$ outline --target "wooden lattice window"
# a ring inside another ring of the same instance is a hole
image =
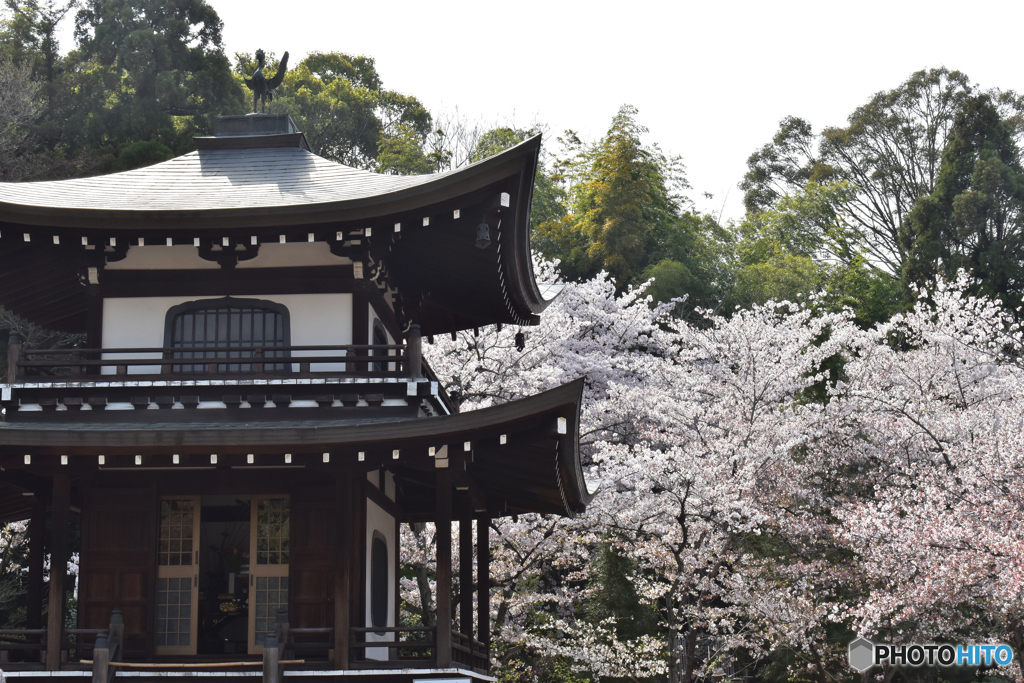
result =
[[[171,308],[167,313],[165,327],[165,348],[173,349],[173,359],[194,360],[203,359],[203,363],[173,365],[173,371],[187,373],[207,371],[210,359],[252,359],[255,352],[244,347],[259,347],[263,349],[262,356],[267,359],[288,357],[288,352],[280,347],[290,347],[290,318],[286,307],[270,300],[224,298],[189,302]],[[217,363],[217,372],[250,372],[254,370],[252,363]],[[269,372],[283,372],[291,366],[284,363],[263,363],[263,370]]]

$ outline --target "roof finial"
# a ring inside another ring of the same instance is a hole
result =
[[[265,54],[262,49],[258,49],[255,55],[258,65],[251,79],[246,78],[245,83],[253,92],[253,113],[257,113],[257,106],[260,105],[263,113],[267,102],[273,99],[274,91],[282,82],[287,69],[287,64],[289,53],[285,52],[280,62],[277,72],[272,78],[268,79],[264,76],[263,71],[265,64]]]

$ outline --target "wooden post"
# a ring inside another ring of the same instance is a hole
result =
[[[27,593],[26,629],[38,629],[42,627],[42,609],[44,561],[45,507],[36,495],[32,503],[32,510],[29,525],[29,565]]]
[[[452,577],[451,557],[452,543],[451,533],[452,509],[451,470],[447,468],[437,469],[435,525],[436,529],[436,661],[436,667],[443,668],[450,666],[452,657],[452,616],[451,599]]]
[[[66,473],[58,472],[53,477],[52,515],[51,522],[51,555],[47,631],[46,636],[47,642],[45,663],[47,671],[60,671],[65,609],[65,582],[67,566],[68,544],[67,540],[70,512],[70,479]]]
[[[473,532],[472,519],[467,516],[459,518],[459,548],[460,570],[459,576],[460,588],[460,632],[468,638],[472,638],[474,617],[473,608]]]
[[[335,500],[336,507],[335,524],[335,539],[336,551],[334,567],[334,665],[336,669],[346,670],[350,669],[349,660],[349,650],[351,637],[350,624],[351,607],[350,564],[353,542],[350,518],[353,507],[353,471],[349,468],[344,468],[337,474]]]
[[[92,679],[93,683],[109,683],[109,672],[110,654],[107,634],[99,634],[96,638],[93,652]]]
[[[422,377],[422,341],[420,327],[418,324],[412,324],[409,329],[407,341],[406,354],[406,366],[408,376],[413,379],[417,379]]]
[[[276,633],[271,632],[266,635],[263,650],[263,679],[264,683],[280,683],[280,652]]]
[[[108,646],[111,657],[118,661],[122,656],[124,641],[124,621],[122,611],[117,608],[113,608],[108,629],[109,635]]]
[[[7,369],[7,383],[15,383],[18,374],[17,369],[17,363],[20,357],[23,339],[18,331],[12,330],[9,335],[8,342]]]
[[[489,574],[490,560],[489,535],[490,517],[483,517],[477,520],[477,546],[478,558],[477,562],[478,584],[478,616],[477,639],[486,646],[490,646],[490,578]]]
[[[280,608],[276,610],[275,623],[275,631],[281,652],[287,654],[289,639],[289,630],[290,626],[287,608]]]

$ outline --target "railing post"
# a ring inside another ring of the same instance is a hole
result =
[[[112,658],[120,657],[123,644],[124,622],[122,611],[116,607],[112,612],[110,620],[109,629],[110,636],[109,641],[109,647]]]
[[[109,644],[108,639],[106,634],[99,634],[96,638],[93,654],[92,675],[92,679],[93,683],[108,683],[110,657]]]
[[[276,633],[267,633],[263,648],[263,679],[264,683],[280,683],[280,653]]]
[[[281,651],[287,658],[289,638],[289,631],[288,612],[287,608],[279,608],[276,613],[275,622],[275,631]]]
[[[422,377],[422,343],[420,326],[417,324],[412,324],[409,329],[407,341],[406,356],[406,367],[408,376],[413,379],[417,379]]]
[[[20,358],[23,339],[18,331],[12,330],[9,335],[8,342],[8,346],[7,365],[8,369],[7,374],[7,382],[13,384],[17,378],[17,364]]]

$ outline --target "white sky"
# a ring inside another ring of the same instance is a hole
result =
[[[1024,4],[1016,2],[862,0],[842,3],[787,0],[772,2],[657,2],[651,1],[572,3],[555,0],[521,0],[505,3],[455,1],[336,2],[301,0],[270,4],[239,0],[208,0],[223,19],[226,52],[290,51],[292,64],[314,49],[373,56],[385,87],[418,97],[432,111],[457,109],[468,118],[489,123],[546,124],[551,132],[548,150],[558,151],[553,138],[569,127],[590,141],[602,136],[622,103],[639,108],[639,122],[650,130],[647,142],[657,142],[667,153],[683,155],[696,207],[729,218],[742,217],[741,193],[736,186],[744,174],[746,157],[772,137],[781,118],[790,113],[808,119],[816,129],[840,124],[875,92],[897,86],[915,70],[940,66],[961,70],[982,87],[1024,90],[1020,37]]]

